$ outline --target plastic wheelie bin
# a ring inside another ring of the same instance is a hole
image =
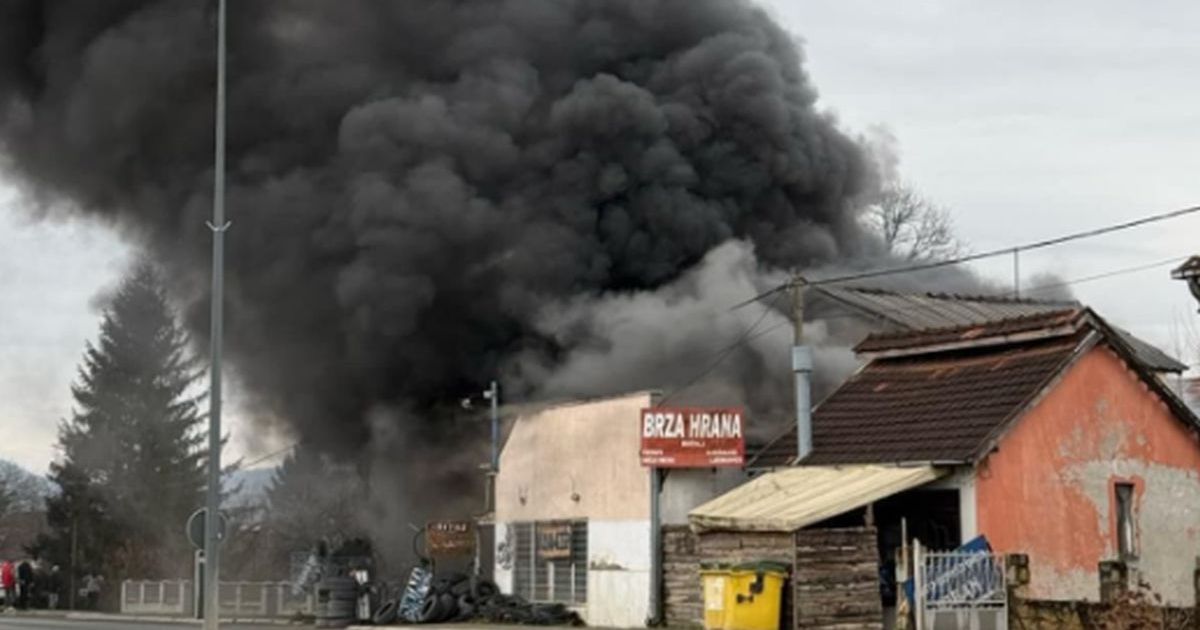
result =
[[[725,591],[725,604],[723,612],[723,630],[780,630],[783,590],[788,574],[788,566],[773,562],[755,562],[738,565],[729,570]]]

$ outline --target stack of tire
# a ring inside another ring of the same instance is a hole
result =
[[[359,593],[359,586],[356,580],[350,577],[339,576],[325,578],[316,584],[316,626],[323,628],[343,628],[350,625],[355,621],[357,600]]]
[[[499,593],[498,587],[491,580],[479,579],[473,580],[462,573],[454,573],[449,575],[433,580],[418,613],[413,620],[417,623],[440,623],[475,619],[481,603],[488,601]],[[377,624],[388,624],[397,621],[399,602],[393,601],[385,604],[375,613],[373,621]]]

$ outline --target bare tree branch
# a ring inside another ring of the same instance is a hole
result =
[[[870,206],[866,216],[868,223],[879,235],[890,252],[899,257],[909,261],[949,259],[960,255],[967,250],[954,234],[953,223],[949,212],[904,184],[892,184],[884,189],[875,203]]]
[[[27,471],[14,463],[0,459],[0,517],[9,512],[25,512],[38,511],[44,509],[44,500],[50,493],[49,483],[45,479]]]

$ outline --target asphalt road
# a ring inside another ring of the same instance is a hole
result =
[[[170,624],[121,620],[88,621],[47,618],[36,618],[0,615],[0,630],[186,630],[200,628],[196,623],[180,623]],[[220,627],[224,630],[282,630],[290,626],[268,625],[255,625],[222,623]]]

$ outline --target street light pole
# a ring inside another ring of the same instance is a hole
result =
[[[494,476],[499,470],[499,440],[500,436],[499,423],[499,391],[497,381],[492,381],[488,390],[482,395],[490,401],[491,423],[491,472]]]
[[[220,502],[222,386],[221,359],[223,336],[223,313],[224,235],[230,224],[225,219],[226,52],[226,0],[219,0],[218,17],[216,114],[213,215],[212,222],[208,224],[213,233],[211,314],[211,356],[207,494],[206,503],[204,551],[205,557],[204,580],[204,630],[219,630],[219,518]]]

